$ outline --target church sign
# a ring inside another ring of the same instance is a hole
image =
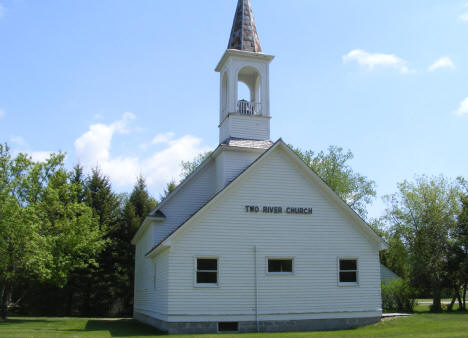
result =
[[[313,209],[309,207],[292,207],[270,206],[263,206],[263,207],[252,205],[246,205],[245,208],[246,213],[253,213],[276,214],[295,214],[310,215],[313,213]]]

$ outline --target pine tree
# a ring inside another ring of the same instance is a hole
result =
[[[117,240],[113,242],[115,253],[117,253],[119,270],[120,272],[118,278],[121,288],[121,292],[120,296],[124,301],[124,314],[131,314],[133,306],[134,265],[135,253],[135,249],[131,242],[131,240],[142,223],[151,210],[155,208],[157,203],[149,194],[147,190],[146,184],[143,178],[139,176],[130,196],[125,202],[123,207],[119,229],[115,232]]]

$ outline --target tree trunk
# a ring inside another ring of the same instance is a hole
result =
[[[463,311],[466,311],[466,299],[467,289],[468,283],[465,282],[463,289]]]
[[[431,310],[431,312],[440,312],[442,311],[441,302],[441,291],[439,287],[433,287],[432,293],[433,295],[433,304]]]
[[[0,315],[1,319],[5,320],[7,319],[8,311],[8,300],[10,296],[10,291],[8,287],[6,286],[2,288],[0,296]]]
[[[453,310],[453,306],[457,298],[456,291],[455,292],[456,288],[454,291],[454,294],[450,303],[448,306],[447,311],[450,312]]]
[[[463,311],[463,307],[462,298],[460,293],[458,290],[457,295],[457,296],[459,307],[458,311]]]

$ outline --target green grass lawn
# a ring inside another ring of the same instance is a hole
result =
[[[0,338],[25,337],[43,338],[64,337],[94,337],[98,338],[105,337],[156,337],[164,334],[150,327],[129,319],[114,320],[108,319],[74,318],[33,318],[15,317],[6,322],[0,322]],[[235,336],[248,337],[398,337],[402,336],[423,337],[468,337],[468,313],[449,313],[439,314],[417,313],[409,317],[389,319],[376,324],[352,330],[320,332],[288,333],[260,334],[244,334]],[[228,335],[189,335],[184,337],[225,337]]]

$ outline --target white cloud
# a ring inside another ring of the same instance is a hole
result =
[[[129,133],[129,122],[136,117],[131,113],[125,113],[121,119],[109,125],[98,123],[90,126],[88,131],[76,140],[74,144],[76,153],[75,154],[77,160],[86,166],[94,167],[101,162],[109,161],[110,156],[109,152],[112,138],[115,133]]]
[[[466,12],[462,13],[459,17],[459,21],[460,20],[464,22],[468,22],[468,12]],[[468,8],[468,2],[464,3],[462,7],[464,8]]]
[[[12,136],[9,138],[9,142],[14,145],[13,151],[12,152],[13,156],[17,156],[20,153],[26,154],[30,156],[33,161],[38,162],[43,162],[50,158],[50,156],[55,152],[49,151],[30,151],[31,148],[27,141],[21,136]]]
[[[441,68],[447,68],[454,69],[456,68],[454,63],[453,62],[450,57],[441,57],[432,64],[428,69],[430,71],[434,71]]]
[[[343,56],[343,62],[346,63],[350,62],[355,61],[361,66],[366,67],[371,71],[378,67],[382,67],[393,68],[399,71],[404,74],[410,71],[407,65],[407,61],[406,61],[395,55],[391,54],[369,53],[363,50],[356,49]]]
[[[156,135],[152,141],[153,146],[154,145],[161,144],[166,144],[168,143],[174,138],[175,134],[171,132],[166,132],[168,133],[163,133]]]
[[[181,174],[181,167],[180,165],[182,161],[190,161],[197,155],[202,152],[209,151],[208,147],[202,145],[202,141],[201,139],[191,135],[186,135],[182,137],[168,141],[168,147],[155,153],[150,157],[142,161],[142,172],[148,183],[150,185],[162,187],[166,183],[173,179],[178,180]]]
[[[37,151],[35,152],[27,152],[31,157],[33,161],[39,162],[43,162],[47,160],[53,152],[45,151]]]
[[[468,115],[468,96],[467,98],[463,100],[460,104],[459,108],[455,111],[455,114],[459,116]]]
[[[88,131],[78,138],[74,143],[76,160],[88,169],[98,166],[104,174],[109,176],[113,184],[118,187],[125,187],[133,185],[138,175],[142,174],[146,179],[148,185],[161,191],[165,184],[173,179],[177,180],[181,173],[180,162],[192,159],[201,152],[209,150],[202,143],[202,139],[188,135],[176,139],[174,133],[170,132],[158,134],[153,139],[152,144],[166,144],[165,148],[152,154],[146,158],[118,156],[110,156],[113,134],[129,132],[129,123],[135,116],[127,112],[121,120],[108,125],[99,123],[91,125]]]
[[[1,4],[0,5],[0,20],[3,16],[4,18],[4,16],[6,12],[6,8]]]
[[[5,111],[1,109],[0,110],[0,118],[4,117],[5,115]]]
[[[13,136],[11,137],[10,138],[10,142],[15,144],[20,147],[27,147],[28,145],[24,138],[20,136]]]

